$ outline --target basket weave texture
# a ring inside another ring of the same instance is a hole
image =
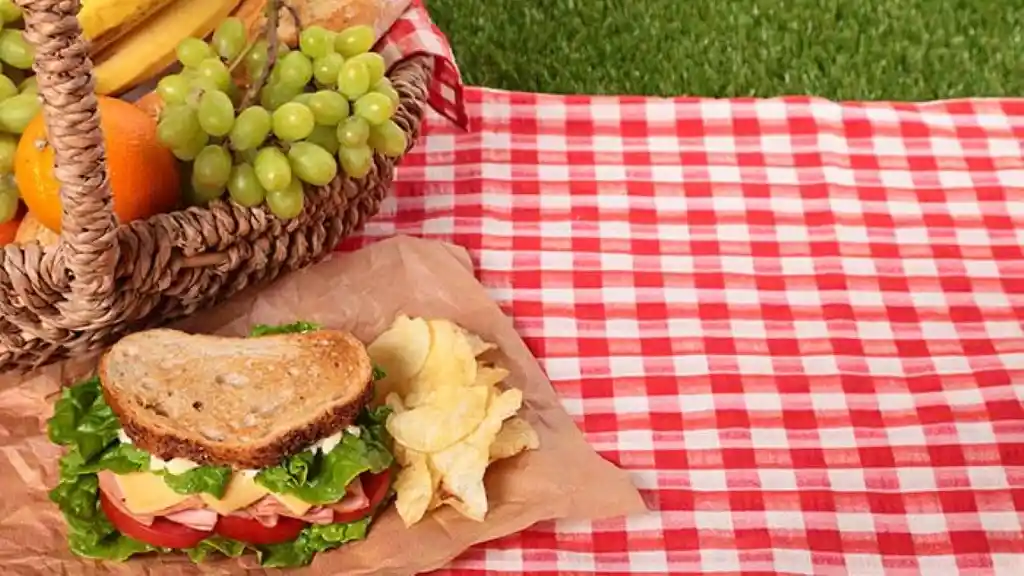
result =
[[[307,189],[304,212],[292,220],[280,220],[263,207],[248,209],[224,200],[125,224],[118,223],[113,213],[91,63],[76,15],[80,6],[78,0],[17,0],[24,12],[26,40],[36,48],[35,69],[49,141],[55,152],[55,175],[60,182],[63,211],[61,241],[45,249],[37,243],[5,246],[0,253],[0,371],[23,370],[105,347],[129,332],[156,326],[218,303],[252,285],[268,282],[284,273],[306,266],[326,256],[340,241],[376,213],[393,180],[396,160],[376,155],[371,173],[357,181],[342,174],[327,186]],[[393,120],[407,132],[409,146],[416,140],[426,103],[434,59],[426,56],[412,56],[393,66],[388,75],[402,100]]]

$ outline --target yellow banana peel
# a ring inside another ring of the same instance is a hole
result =
[[[160,10],[171,4],[176,0],[84,0],[78,16],[84,37],[90,40],[90,53],[96,54],[146,21]]]
[[[96,93],[104,95],[120,93],[147,81],[158,75],[176,60],[176,49],[181,40],[187,37],[206,38],[234,10],[241,0],[176,0],[101,52],[95,58]]]

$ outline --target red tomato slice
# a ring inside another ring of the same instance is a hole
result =
[[[294,541],[307,524],[300,520],[279,515],[277,524],[272,527],[266,527],[254,519],[231,516],[221,516],[213,530],[220,535],[235,540],[255,545],[268,545]]]
[[[363,508],[349,512],[335,512],[334,518],[334,522],[339,523],[347,523],[356,521],[364,518],[369,514],[383,501],[387,494],[390,487],[391,477],[391,470],[389,469],[377,474],[365,473],[360,476],[364,492],[367,496],[369,502],[367,506]]]
[[[99,495],[101,508],[115,528],[122,534],[154,546],[180,549],[193,547],[209,536],[211,532],[197,530],[171,521],[164,518],[156,518],[152,525],[148,526],[139,522],[121,510],[101,491]]]

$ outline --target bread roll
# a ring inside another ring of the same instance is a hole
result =
[[[289,4],[297,13],[303,26],[319,25],[330,30],[339,31],[350,26],[361,25],[369,25],[375,29],[377,38],[382,37],[410,4],[411,0],[289,0]],[[236,10],[234,15],[240,18],[246,23],[250,36],[261,33],[265,20],[263,12],[267,0],[244,0]],[[279,38],[290,46],[296,46],[298,41],[298,32],[294,20],[287,9],[282,8],[280,16]]]

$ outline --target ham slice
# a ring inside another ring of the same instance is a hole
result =
[[[369,506],[370,502],[364,491],[360,478],[358,476],[347,488],[346,496],[340,501],[336,503],[328,505],[333,511],[341,513],[353,512]]]
[[[99,488],[107,495],[115,507],[138,522],[150,527],[157,516],[167,516],[170,520],[172,515],[193,510],[204,509],[207,505],[197,496],[192,496],[177,504],[148,514],[136,514],[127,509],[124,503],[124,496],[120,489],[114,474],[107,470],[103,470],[98,473]],[[186,515],[185,519],[194,518]]]
[[[217,512],[211,509],[205,508],[203,509],[191,509],[172,513],[165,516],[167,520],[201,531],[212,531],[218,520],[218,516]]]

